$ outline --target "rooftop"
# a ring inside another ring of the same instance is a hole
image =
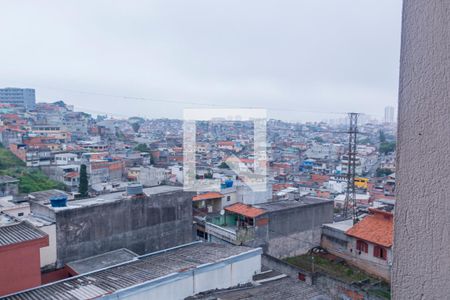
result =
[[[353,226],[353,221],[352,219],[348,219],[348,220],[341,221],[327,224],[325,224],[322,226],[335,229],[339,231],[345,232]]]
[[[104,253],[98,255],[75,261],[68,263],[67,266],[77,274],[83,274],[102,269],[126,262],[129,262],[137,259],[138,255],[135,253],[125,248],[120,249]]]
[[[53,189],[49,190],[48,190],[30,193],[28,196],[31,200],[42,203],[42,204],[46,204],[50,203],[50,198],[55,197],[65,196],[69,197],[70,195],[65,192],[61,190]]]
[[[259,285],[241,288],[215,291],[187,298],[191,300],[197,299],[208,300],[216,299],[229,300],[241,300],[246,299],[263,300],[280,299],[291,300],[298,299],[321,300],[327,300],[331,298],[329,297],[317,288],[295,279],[288,277],[286,277],[281,279],[268,282]]]
[[[270,212],[278,211],[282,210],[295,208],[305,206],[309,206],[321,204],[326,203],[332,203],[334,201],[321,198],[313,197],[303,197],[298,200],[284,200],[267,202],[254,205],[254,207],[263,209],[264,210]]]
[[[173,248],[160,251],[139,257],[138,260],[133,261],[85,274],[73,277],[25,291],[7,296],[5,299],[45,299],[49,300],[56,299],[90,299],[112,294],[118,291],[151,282],[165,276],[177,276],[178,274],[188,272],[206,265],[212,265],[232,258],[239,255],[252,252],[261,253],[261,249],[254,249],[247,247],[208,243],[197,242]]]
[[[10,176],[4,175],[0,175],[0,184],[11,183],[15,183],[19,182],[19,180]]]
[[[387,212],[375,209],[368,209],[372,214],[367,216],[351,228],[345,232],[346,234],[372,243],[386,247],[391,247],[393,242],[393,217],[392,213]]]
[[[7,246],[15,244],[39,239],[47,237],[47,234],[40,230],[34,227],[28,222],[21,221],[10,220],[2,223],[4,224],[0,228],[0,247]],[[5,221],[3,216],[1,220]]]
[[[210,199],[222,198],[224,195],[218,192],[208,192],[206,193],[197,195],[193,197],[193,201],[209,200]]]
[[[49,201],[45,202],[46,206],[52,209],[52,210],[59,211],[63,210],[80,208],[118,201],[126,198],[126,192],[114,192],[116,193],[111,193],[100,195],[96,197],[78,200],[69,201],[65,207],[51,207]],[[147,188],[143,189],[144,194],[150,197],[154,195],[172,192],[177,191],[183,191],[182,187],[163,185],[164,186],[159,186]]]
[[[265,213],[265,210],[241,203],[236,203],[224,208],[225,210],[229,212],[234,213],[245,216],[250,218],[254,218]]]

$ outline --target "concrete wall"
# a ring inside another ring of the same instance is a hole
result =
[[[392,260],[392,249],[387,249],[387,260],[383,260],[373,256],[374,244],[368,243],[368,253],[361,252],[361,255],[356,249],[356,239],[349,237],[348,245],[342,245],[334,241],[325,235],[322,235],[321,242],[321,246],[331,253],[346,260],[346,262],[355,266],[374,276],[378,277],[390,282],[390,273],[391,271],[390,264]]]
[[[140,255],[186,243],[192,242],[192,209],[191,200],[194,193],[186,193],[182,191],[171,192],[153,195],[140,199],[126,199],[94,206],[57,211],[56,215],[57,249],[57,267],[62,267],[65,263],[121,248],[127,248]]]
[[[140,171],[138,177],[138,181],[145,186],[156,186],[161,184],[165,179],[165,169],[152,167],[153,166],[143,167],[141,165]]]
[[[270,269],[275,270],[287,275],[292,278],[300,280],[299,275],[303,275],[306,283],[310,285],[313,285],[318,289],[325,293],[333,299],[358,300],[380,300],[386,298],[381,298],[375,295],[371,295],[370,289],[376,289],[376,287],[370,286],[371,287],[348,283],[320,272],[313,273],[299,268],[271,256],[263,254],[262,257],[262,264]]]
[[[425,1],[421,0],[404,0],[399,97],[398,141],[397,164],[397,198],[395,219],[394,260],[392,279],[393,299],[447,299],[450,294],[450,260],[449,255],[450,233],[450,187],[449,183],[450,147],[450,56],[450,1],[446,0]]]
[[[321,229],[322,224],[333,222],[333,201],[323,203],[319,203],[316,205],[302,206],[285,210],[272,212],[269,215],[269,224],[268,233],[269,237],[266,249],[268,254],[280,258],[304,254],[310,249],[320,245]]]

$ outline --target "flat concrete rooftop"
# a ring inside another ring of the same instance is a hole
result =
[[[126,192],[116,192],[114,193],[110,193],[97,196],[97,197],[79,200],[68,201],[66,207],[52,207],[49,202],[45,204],[45,205],[55,211],[59,211],[84,207],[96,205],[118,201],[126,198]],[[149,196],[167,193],[177,191],[183,191],[182,187],[174,186],[163,185],[161,186],[152,187],[148,188],[144,188],[143,191],[145,195]]]
[[[333,203],[333,200],[329,200],[321,198],[313,197],[304,197],[299,200],[286,200],[274,201],[263,203],[253,205],[253,207],[264,209],[268,212],[280,211],[282,210],[295,208],[300,207],[319,205],[326,203]]]
[[[353,227],[353,220],[351,219],[347,220],[332,223],[324,224],[323,223],[323,227],[326,227],[336,229],[336,230],[344,232]]]

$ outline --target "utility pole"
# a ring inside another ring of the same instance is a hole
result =
[[[351,213],[354,225],[356,222],[356,191],[355,186],[356,164],[356,154],[357,136],[358,130],[357,126],[358,120],[358,113],[349,113],[349,128],[348,135],[349,133],[348,152],[348,160],[347,177],[347,181],[346,196],[344,204],[344,209],[343,213],[345,218],[349,218]]]

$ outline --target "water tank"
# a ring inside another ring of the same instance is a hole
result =
[[[138,183],[132,183],[134,184],[129,184],[127,187],[127,195],[130,196],[140,195],[143,194],[143,188],[142,184]]]
[[[52,207],[66,207],[67,205],[67,196],[62,195],[60,196],[55,196],[50,198],[50,202]]]
[[[226,188],[231,188],[233,185],[233,180],[227,179],[229,180],[225,180],[225,184]]]

